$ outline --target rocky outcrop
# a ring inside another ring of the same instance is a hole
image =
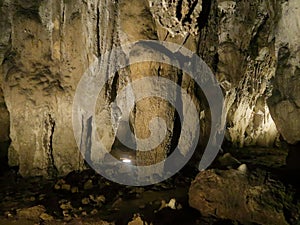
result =
[[[280,225],[295,224],[299,221],[299,208],[300,204],[294,201],[295,192],[287,188],[280,182],[273,179],[268,173],[259,170],[250,173],[246,173],[236,170],[209,170],[200,172],[192,183],[189,192],[189,203],[192,207],[197,209],[205,217],[213,217],[233,220],[241,222],[243,224],[253,223],[258,224],[276,224]]]

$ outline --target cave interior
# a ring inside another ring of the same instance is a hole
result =
[[[300,0],[232,0],[114,0],[110,1],[100,0],[0,0],[0,225],[102,224],[131,225],[188,225],[192,224],[207,225],[227,224],[232,225],[300,225],[300,9]]]

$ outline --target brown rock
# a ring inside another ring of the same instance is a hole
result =
[[[135,214],[132,220],[132,221],[129,222],[128,225],[147,225],[148,223],[143,221],[139,214]]]
[[[22,218],[31,220],[38,221],[40,217],[46,210],[44,206],[40,205],[32,207],[28,208],[25,208],[17,210],[17,214],[18,218]]]
[[[40,216],[40,220],[41,219],[44,221],[50,221],[54,220],[53,216],[50,215],[46,213],[42,213]]]
[[[84,170],[84,161],[75,142],[72,123],[73,99],[79,81],[92,62],[112,47],[139,40],[161,40],[173,42],[187,47],[201,56],[214,72],[224,91],[225,99],[225,110],[227,127],[226,138],[237,146],[253,145],[272,146],[280,134],[287,142],[294,144],[300,140],[299,36],[299,0],[279,1],[245,1],[204,1],[173,0],[159,1],[122,0],[118,1],[83,1],[79,0],[59,2],[43,1],[7,1],[0,2],[0,141],[11,139],[8,156],[10,166],[19,166],[19,173],[23,176],[41,175],[47,177],[66,174],[73,170]],[[168,65],[154,62],[146,62],[129,66],[128,70],[112,74],[105,88],[99,95],[94,119],[88,115],[80,115],[81,125],[78,130],[87,129],[91,118],[97,126],[92,126],[91,146],[81,146],[93,162],[101,162],[104,156],[98,152],[98,139],[110,151],[115,140],[112,124],[118,128],[119,116],[115,122],[110,115],[118,114],[112,110],[111,102],[128,83],[146,76],[165,77],[178,84],[191,95],[203,117],[201,131],[205,135],[210,125],[208,109],[191,78]],[[135,162],[139,165],[150,165],[164,160],[169,153],[174,138],[175,110],[169,103],[157,98],[146,98],[136,103],[130,119],[131,127],[136,137],[144,139],[150,136],[149,123],[153,117],[158,116],[166,121],[167,132],[163,141],[155,148],[147,152],[137,151]],[[134,96],[141,89],[135,88],[117,104],[129,105],[136,100]],[[113,54],[101,62],[101,66],[110,70],[110,63],[116,58]],[[144,87],[157,88],[157,83],[148,81],[144,83]],[[134,57],[142,57],[131,51],[129,61]],[[159,132],[162,124],[158,122],[156,127]]]
[[[72,207],[71,202],[64,202],[66,203],[62,203],[60,206],[60,208],[64,210],[69,210],[74,208]]]
[[[93,188],[93,184],[92,179],[91,181],[90,179],[86,181],[84,185],[84,190],[88,190]]]
[[[91,215],[95,215],[99,212],[98,211],[97,209],[93,209],[90,213]]]
[[[293,193],[287,191],[283,184],[270,178],[266,172],[258,171],[251,174],[246,174],[237,170],[225,170],[227,171],[211,170],[200,172],[192,183],[189,192],[189,202],[190,206],[197,209],[203,216],[208,217],[212,216],[217,218],[235,220],[245,223],[270,224],[287,225],[291,220],[299,218],[299,214],[294,216],[296,218],[286,218],[286,210],[297,211],[292,199]]]
[[[300,2],[296,0],[291,0],[282,4],[282,15],[279,20],[277,27],[276,40],[275,46],[278,59],[277,64],[276,75],[272,81],[273,87],[272,95],[268,101],[268,103],[273,118],[280,133],[287,142],[291,144],[295,144],[300,141],[300,119],[299,115],[300,111],[300,56],[299,48],[300,28],[298,25],[300,21]]]
[[[71,190],[72,193],[78,193],[79,191],[78,187],[72,187]]]
[[[83,198],[81,202],[83,205],[88,205],[90,203],[90,199],[88,198]]]
[[[63,184],[61,187],[62,190],[70,191],[71,189],[71,185],[67,184]]]

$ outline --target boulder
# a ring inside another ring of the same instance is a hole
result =
[[[246,173],[233,169],[228,170],[209,170],[200,172],[192,183],[189,192],[189,202],[190,206],[198,210],[205,217],[213,217],[223,219],[236,220],[243,224],[276,224],[280,225],[295,224],[300,218],[299,212],[300,202],[295,199],[295,192],[289,189],[280,182],[272,179],[267,172],[259,170],[250,173]]]

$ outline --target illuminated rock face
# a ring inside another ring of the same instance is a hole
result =
[[[222,18],[220,21],[218,29],[218,60],[216,75],[225,91],[226,106],[227,112],[227,138],[240,147],[250,145],[271,146],[275,141],[278,134],[274,123],[270,115],[266,102],[271,90],[269,82],[274,75],[276,57],[272,45],[274,24],[276,20],[274,11],[278,10],[276,5],[263,2],[255,1],[251,4],[245,1],[238,2],[230,1],[218,1],[218,13]]]
[[[34,175],[53,176],[67,173],[72,170],[82,168],[83,163],[74,140],[71,117],[73,97],[76,84],[87,67],[88,58],[91,58],[96,50],[91,44],[96,38],[91,28],[84,25],[93,19],[89,15],[89,11],[97,11],[84,4],[74,2],[62,5],[57,1],[17,1],[13,2],[5,1],[6,7],[5,16],[11,24],[10,41],[1,66],[1,85],[3,90],[5,102],[10,113],[10,131],[11,145],[9,149],[9,165],[20,167],[19,171],[22,176]]]
[[[299,45],[300,33],[300,29],[299,25],[300,21],[300,5],[299,1],[293,0],[284,3],[282,6],[282,15],[278,23],[275,47],[276,52],[278,56],[276,74],[272,82],[274,86],[272,95],[269,101],[270,110],[279,131],[288,143],[294,144],[300,141],[300,115],[299,117],[300,110],[300,50]]]
[[[276,126],[285,140],[292,144],[300,140],[298,111],[299,107],[299,31],[296,21],[300,18],[296,10],[297,0],[290,1],[281,5],[272,1],[162,1],[162,6],[154,1],[124,0],[116,2],[99,0],[83,1],[13,1],[0,1],[0,52],[1,76],[0,107],[0,120],[1,128],[10,125],[10,134],[9,163],[13,166],[19,166],[21,175],[27,176],[34,175],[53,176],[84,168],[84,162],[75,142],[72,125],[72,107],[74,94],[78,83],[83,74],[95,59],[114,46],[143,39],[170,41],[181,45],[199,54],[210,67],[224,90],[227,119],[226,139],[238,146],[252,145],[269,146],[273,145],[279,136]],[[146,75],[153,76],[161,75],[177,83],[193,96],[202,121],[201,132],[205,140],[210,124],[209,112],[205,103],[190,77],[169,66],[157,63],[145,63],[131,66],[110,77],[108,83],[99,96],[96,110],[95,121],[99,138],[108,150],[115,141],[113,127],[119,124],[111,120],[111,103],[114,99],[127,84]],[[164,118],[168,127],[167,136],[161,144],[146,156],[137,153],[137,161],[141,164],[150,164],[163,160],[169,152],[172,145],[176,129],[174,108],[162,100],[156,99],[146,99],[137,103],[130,119],[133,131],[140,138],[149,137],[148,121],[154,116],[160,115]],[[93,160],[103,157],[93,150],[89,154]],[[128,93],[124,103],[134,101],[134,94],[136,90],[132,90],[132,99]],[[114,55],[101,63],[109,67]],[[82,126],[88,125],[89,118],[83,118]],[[7,139],[8,132],[0,133],[1,138]],[[296,20],[290,19],[289,14],[293,14]],[[266,102],[269,97],[270,113]],[[155,85],[150,82],[148,86]]]

